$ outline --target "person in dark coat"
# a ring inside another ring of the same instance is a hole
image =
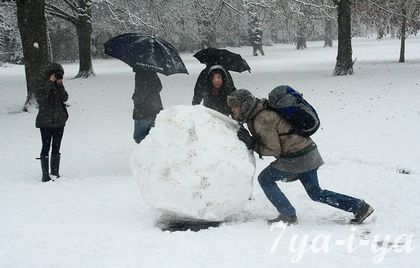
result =
[[[68,114],[65,102],[68,100],[68,94],[65,89],[62,81],[64,73],[63,67],[57,63],[52,63],[47,69],[47,80],[37,92],[36,96],[39,107],[39,111],[36,120],[36,127],[40,129],[42,141],[42,149],[40,154],[40,158],[42,171],[42,181],[45,182],[52,180],[49,174],[49,152],[51,146],[51,176],[60,177],[59,173],[60,157],[61,157],[60,150],[65,124],[68,119]]]
[[[134,131],[133,138],[136,143],[140,143],[149,133],[150,129],[153,127],[157,115],[163,108],[160,93],[162,89],[162,84],[156,72],[138,68],[132,70],[135,72],[135,90],[132,98],[134,105],[133,113],[134,125]]]
[[[194,90],[194,94],[192,102],[193,105],[199,105],[202,100],[204,106],[215,110],[228,116],[230,112],[226,102],[227,96],[235,90],[234,84],[232,78],[227,70],[221,65],[213,65],[206,68],[201,72],[197,80]]]
[[[273,156],[277,159],[261,172],[258,177],[259,183],[270,202],[275,206],[279,213],[278,217],[267,222],[271,223],[281,221],[290,224],[298,223],[295,209],[276,184],[279,180],[287,182],[299,180],[302,184],[310,198],[314,201],[324,203],[334,207],[355,214],[351,222],[360,224],[373,212],[373,208],[362,200],[349,196],[326,190],[320,188],[317,173],[318,168],[324,163],[315,144],[311,138],[290,133],[292,126],[276,112],[267,108],[267,99],[256,99],[248,90],[240,89],[232,93],[228,98],[228,104],[231,110],[232,118],[241,123],[246,123],[250,133],[242,126],[238,132],[238,138],[244,142],[248,148],[264,156]]]
[[[253,36],[252,37],[253,54],[254,56],[258,56],[258,51],[260,51],[261,55],[265,55],[263,50],[262,43],[262,32],[261,34],[257,34]]]
[[[262,40],[263,32],[261,28],[261,23],[260,23],[258,18],[257,17],[253,17],[250,22],[249,25],[249,35],[250,39],[253,49],[253,54],[254,56],[258,56],[258,52],[259,50],[262,55],[265,55],[263,49],[262,44]]]

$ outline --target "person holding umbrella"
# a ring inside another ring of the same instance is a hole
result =
[[[240,55],[225,49],[219,49],[210,47],[202,50],[193,55],[202,63],[206,64],[206,68],[201,72],[198,78],[194,89],[194,93],[192,101],[192,105],[199,105],[203,100],[203,105],[207,107],[215,110],[228,116],[230,111],[226,101],[229,94],[236,90],[233,80],[228,70],[238,72],[242,72],[246,70],[250,71],[250,68],[245,60]]]
[[[140,143],[148,134],[150,130],[153,126],[157,115],[163,108],[160,93],[162,89],[162,85],[156,72],[166,75],[178,73],[188,73],[186,68],[176,49],[169,43],[159,38],[153,36],[136,33],[125,33],[112,38],[104,44],[105,54],[117,58],[131,66],[135,74],[135,90],[132,99],[134,104],[133,117],[135,122],[133,137],[136,143]]]
[[[202,71],[196,83],[194,90],[194,94],[192,102],[193,105],[199,105],[203,99],[203,104],[204,106],[215,110],[219,112],[228,116],[230,111],[226,101],[229,94],[236,90],[232,79],[230,75],[226,69],[221,65],[213,65],[206,68]]]
[[[132,96],[134,107],[133,111],[134,127],[134,131],[133,138],[136,143],[140,143],[148,134],[150,130],[153,126],[157,115],[163,108],[160,93],[162,86],[161,82],[156,72],[140,68],[133,68],[135,75],[135,90]]]

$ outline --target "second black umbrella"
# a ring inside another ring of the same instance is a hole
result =
[[[228,70],[238,72],[242,72],[247,70],[250,71],[251,69],[247,63],[240,54],[237,54],[225,49],[220,49],[209,47],[210,48],[203,49],[193,55],[196,58],[202,63],[208,65],[212,65],[219,64]]]

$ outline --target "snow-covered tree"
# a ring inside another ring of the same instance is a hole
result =
[[[20,38],[19,33],[17,22],[16,11],[16,4],[11,1],[7,1],[3,2],[0,2],[0,62],[2,61],[14,63],[20,63],[23,59],[22,46]]]
[[[108,32],[112,32],[112,35],[119,33],[131,31],[158,36],[170,42],[176,47],[189,50],[197,45],[199,37],[196,17],[193,14],[193,9],[194,1],[164,0],[140,0],[135,2],[127,1],[114,0],[112,1],[104,1],[98,6],[102,6],[102,13],[108,12],[108,17],[112,20],[114,28],[111,31],[109,23],[104,31]],[[97,22],[96,27],[101,26]]]
[[[93,0],[54,0],[47,2],[46,9],[47,13],[65,20],[71,23],[75,26],[78,39],[79,51],[79,71],[75,78],[86,78],[94,74],[92,63],[91,50],[92,21],[92,10]]]
[[[297,49],[305,49],[307,40],[316,36],[324,36],[325,42],[325,46],[332,46],[333,30],[333,24],[332,22],[335,18],[333,11],[335,10],[333,3],[328,0],[296,0],[288,1],[284,0],[275,2],[275,11],[281,19],[280,23],[287,31],[289,35],[293,37],[293,40],[296,44]],[[318,25],[324,25],[322,34],[316,29]]]
[[[198,27],[198,31],[201,41],[201,47],[203,48],[213,46],[217,46],[217,37],[229,36],[229,31],[232,30],[232,26],[235,27],[235,18],[239,18],[237,16],[244,13],[235,6],[239,3],[236,1],[225,1],[221,0],[215,1],[193,0],[192,16],[196,17],[196,22]]]
[[[58,62],[63,61],[71,61],[73,62],[79,59],[78,44],[78,40],[76,30],[73,24],[53,16],[47,14],[47,19],[48,31],[53,59]]]
[[[398,36],[401,40],[400,53],[399,62],[405,62],[405,41],[406,37],[410,34],[416,34],[420,29],[420,0],[391,0],[387,1],[369,0],[368,2],[369,6],[369,10],[373,10],[380,15],[375,16],[376,19],[385,17],[389,25],[399,28]]]

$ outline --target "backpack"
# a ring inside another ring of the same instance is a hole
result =
[[[302,94],[296,91],[288,85],[282,85],[273,89],[268,96],[268,108],[276,112],[290,123],[292,127],[292,130],[286,134],[297,134],[305,137],[309,137],[316,132],[320,125],[320,121],[316,110],[304,99]]]

